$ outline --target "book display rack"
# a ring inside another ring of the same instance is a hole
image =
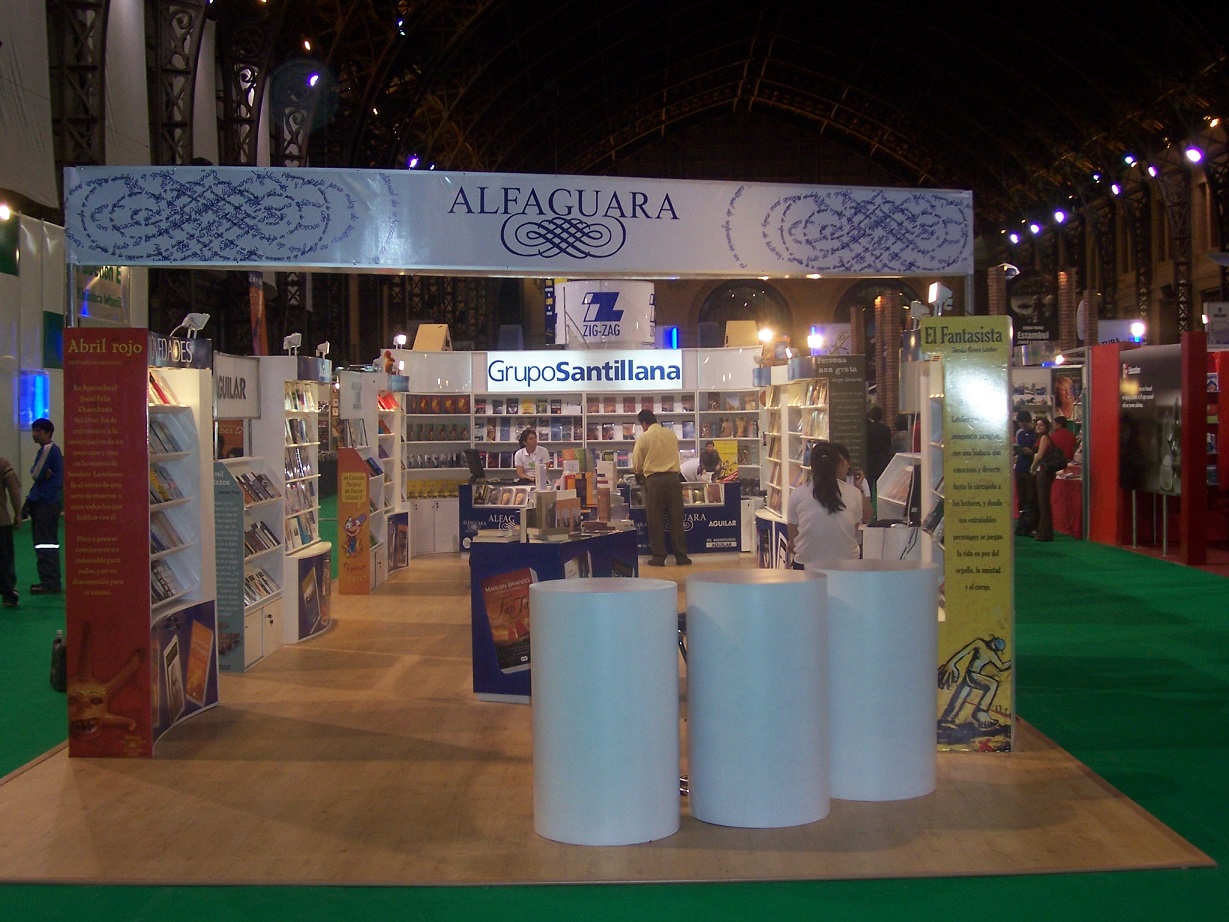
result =
[[[280,534],[283,546],[279,564],[270,561],[265,567],[282,590],[282,631],[266,632],[264,650],[266,655],[282,643],[295,643],[328,627],[327,602],[332,580],[324,578],[333,544],[320,536],[320,439],[322,415],[327,419],[331,397],[332,366],[329,360],[302,356],[260,356],[259,363],[260,417],[252,421],[252,454],[264,460],[264,471],[282,498]],[[357,439],[361,433],[355,426],[350,433]]]
[[[244,671],[280,645],[282,630],[284,497],[279,474],[271,470],[264,458],[242,457],[215,462],[214,483],[218,564],[219,662],[224,671]]]

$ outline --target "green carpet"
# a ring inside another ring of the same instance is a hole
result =
[[[1017,546],[1017,693],[1019,714],[1223,866],[1213,869],[983,878],[728,884],[387,888],[5,886],[0,891],[7,919],[72,919],[87,922],[157,919],[479,919],[528,920],[559,919],[792,919],[825,916],[841,920],[922,919],[986,916],[995,920],[1146,919],[1218,915],[1229,908],[1226,835],[1229,795],[1222,781],[1229,755],[1229,580],[1126,552],[1060,537],[1048,545],[1022,539]],[[25,599],[15,619],[7,610],[0,619],[8,691],[0,741],[0,773],[21,764],[63,739],[63,698],[46,688],[49,646],[63,612],[43,599],[27,609]],[[28,551],[18,570],[32,573],[32,552]]]

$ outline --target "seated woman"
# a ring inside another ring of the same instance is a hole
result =
[[[521,446],[514,455],[513,463],[519,483],[532,484],[537,484],[537,471],[540,466],[544,470],[549,470],[551,463],[550,453],[545,448],[538,445],[538,438],[536,430],[532,428],[527,428],[521,432],[518,438],[518,442]]]
[[[858,526],[871,520],[872,514],[870,497],[863,492],[861,471],[855,471],[853,484],[846,481],[850,467],[847,451],[839,444],[821,440],[814,443],[810,455],[811,483],[790,491],[787,510],[788,550],[797,569],[825,560],[859,558]]]

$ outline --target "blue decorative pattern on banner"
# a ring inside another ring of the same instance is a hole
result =
[[[284,171],[244,172],[239,182],[228,181],[226,171],[202,170],[186,182],[182,171],[139,172],[90,180],[66,193],[66,199],[77,202],[78,226],[88,239],[72,241],[84,246],[102,246],[134,261],[165,260],[173,263],[298,261],[329,248],[350,236],[360,227],[359,205],[345,188],[314,176],[302,176]]]
[[[770,205],[761,222],[763,245],[779,260],[814,272],[866,273],[943,271],[959,263],[970,245],[972,230],[967,213],[949,195],[881,189],[827,189],[783,197]],[[729,212],[732,217],[745,188],[740,188],[730,201]],[[727,240],[736,258],[731,223],[727,223]]]

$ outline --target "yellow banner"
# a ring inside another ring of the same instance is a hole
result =
[[[939,531],[944,563],[944,618],[940,625],[937,711],[939,748],[1010,751],[1014,713],[1014,685],[1011,669],[1014,651],[1012,479],[1010,366],[1011,326],[1007,316],[934,317],[922,321],[922,349],[928,358],[942,358],[943,395],[925,395],[933,426],[941,412],[942,445],[922,448],[941,448],[941,463],[934,487],[944,505],[942,526]]]
[[[353,448],[343,447],[338,449],[338,538],[340,551],[338,559],[338,591],[343,594],[366,594],[370,592],[371,570],[369,511],[369,484],[371,473],[361,455]]]

